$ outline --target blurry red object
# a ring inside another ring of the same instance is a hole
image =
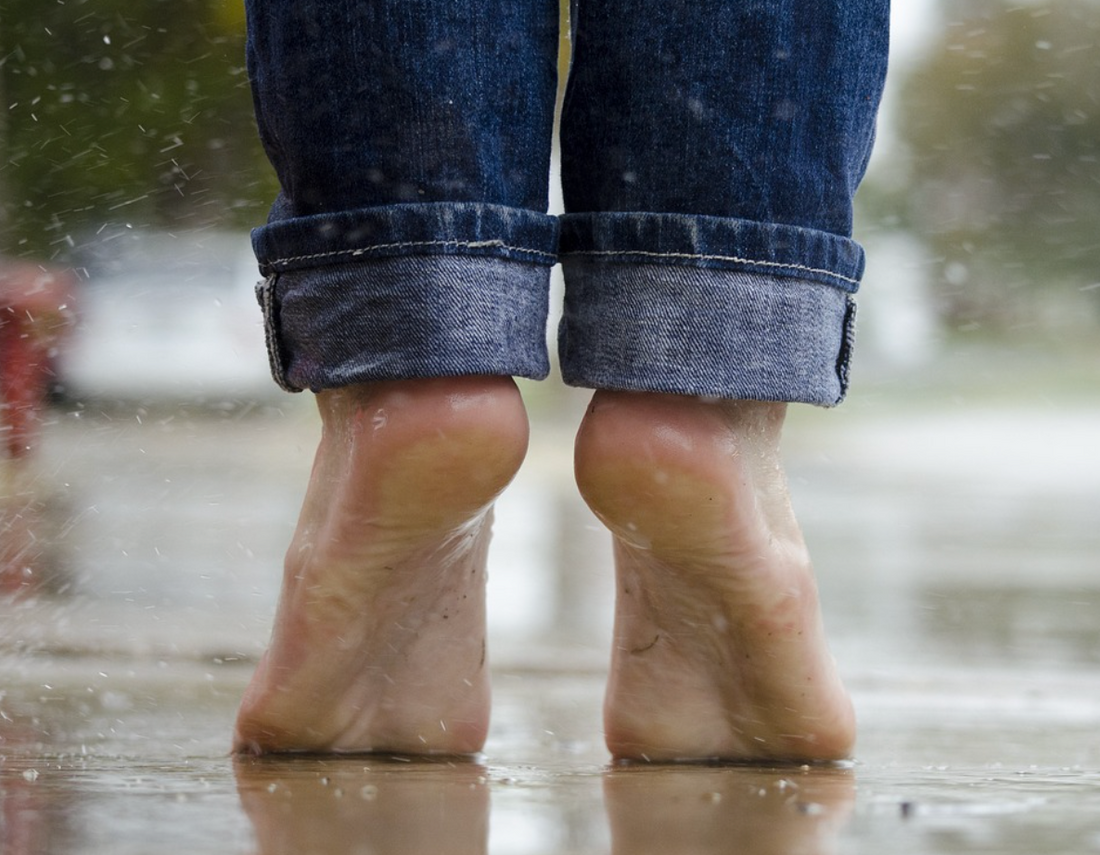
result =
[[[50,356],[75,319],[72,307],[76,277],[72,272],[37,264],[0,259],[0,437],[8,458],[17,459],[29,454],[34,447],[52,373]]]

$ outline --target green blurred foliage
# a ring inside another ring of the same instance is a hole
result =
[[[244,63],[244,23],[239,0],[0,0],[0,92],[4,108],[0,136],[0,252],[63,260],[105,224],[150,228],[248,227],[260,220],[277,187],[256,136]]]
[[[943,312],[949,321],[1013,324],[1034,315],[1038,305],[1074,295],[1080,303],[1083,289],[1100,280],[1100,44],[1100,5],[1089,0],[1051,0],[1023,3],[1000,0],[942,1],[943,28],[937,43],[904,83],[898,130],[907,152],[908,172],[892,188],[892,204],[871,192],[873,206],[880,217],[892,206],[898,224],[924,237],[937,257]]]

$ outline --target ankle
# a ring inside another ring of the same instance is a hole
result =
[[[615,468],[627,461],[634,467],[670,461],[680,467],[708,469],[721,459],[741,455],[751,467],[761,458],[769,458],[768,465],[778,460],[779,443],[786,410],[786,403],[731,400],[716,401],[694,397],[654,393],[611,392],[602,390],[595,393],[578,431],[575,448],[575,466],[578,483],[583,493],[604,477],[609,466]]]
[[[475,429],[483,425],[494,425],[502,437],[526,448],[528,427],[523,401],[513,379],[502,376],[459,376],[370,382],[321,391],[315,396],[324,428],[339,433],[356,428],[366,413],[372,417],[369,427],[375,430],[390,425],[390,416],[413,423],[406,426],[415,429],[417,423],[427,422],[461,430]]]
[[[692,529],[704,536],[710,526],[725,527],[726,514],[736,513],[740,519],[757,519],[759,531],[798,546],[802,540],[790,504],[778,447],[786,408],[784,402],[722,401],[652,393],[596,392],[576,437],[575,474],[580,493],[594,513],[625,542],[655,547],[657,534],[682,542],[681,532]]]
[[[353,492],[367,490],[381,509],[394,518],[420,519],[428,530],[449,520],[459,522],[489,505],[514,477],[526,453],[529,431],[523,401],[513,381],[507,377],[454,377],[371,383],[322,392],[317,397],[323,429],[315,476],[331,484],[347,484]],[[362,505],[366,498],[349,496],[353,504]]]

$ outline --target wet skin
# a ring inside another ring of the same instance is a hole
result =
[[[270,647],[246,693],[235,730],[237,752],[350,752],[471,753],[482,749],[489,722],[489,686],[485,647],[484,585],[492,502],[517,471],[527,447],[528,427],[520,395],[509,378],[471,377],[372,384],[318,394],[323,434],[297,530],[287,556],[283,588]],[[605,708],[605,738],[613,756],[646,760],[831,760],[847,756],[853,740],[853,713],[825,644],[812,572],[789,502],[777,451],[784,406],[751,402],[710,403],[680,396],[597,392],[577,436],[576,475],[583,497],[614,534],[617,585],[615,642]]]
[[[718,759],[749,761],[829,761],[848,757],[854,741],[854,714],[826,643],[812,568],[790,501],[778,450],[786,405],[743,401],[714,402],[669,395],[597,392],[578,433],[575,472],[584,499],[613,533],[617,589],[612,662],[605,703],[605,739],[615,757],[659,761]]]
[[[492,502],[516,472],[527,448],[528,425],[518,390],[509,378],[460,378],[373,384],[319,393],[323,432],[299,522],[286,559],[283,587],[270,646],[247,691],[236,724],[235,749],[255,753],[294,751],[450,753],[473,753],[482,748],[489,722],[489,684],[485,645],[485,570]]]

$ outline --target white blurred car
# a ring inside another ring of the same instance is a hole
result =
[[[80,284],[77,296],[78,327],[58,359],[62,391],[67,397],[128,400],[186,400],[206,403],[267,398],[280,394],[270,377],[260,312],[253,291],[259,276],[246,234],[213,232],[143,233],[123,231],[93,244],[85,281]]]

